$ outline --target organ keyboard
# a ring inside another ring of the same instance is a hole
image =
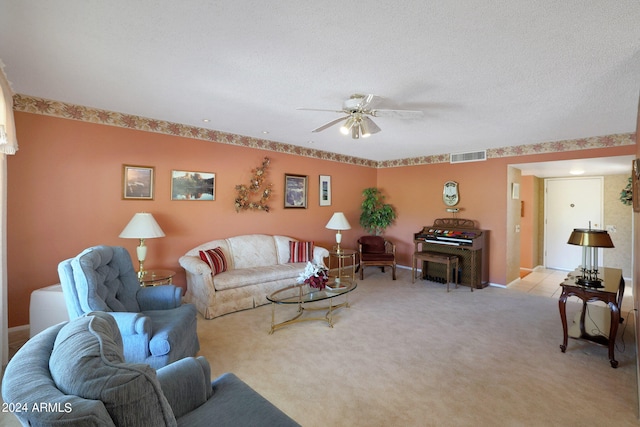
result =
[[[459,275],[461,284],[477,288],[482,288],[487,286],[489,282],[488,275],[488,231],[477,228],[475,221],[466,219],[452,218],[440,218],[435,220],[433,226],[426,226],[419,232],[414,234],[415,252],[436,252],[456,255],[459,259]],[[434,278],[446,276],[441,265],[428,262],[426,270],[422,272],[424,278]]]

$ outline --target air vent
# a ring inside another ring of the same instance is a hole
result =
[[[482,150],[480,151],[469,152],[461,153],[455,153],[450,154],[450,163],[461,163],[465,162],[486,161],[486,150]]]

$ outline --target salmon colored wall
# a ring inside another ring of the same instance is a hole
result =
[[[396,223],[385,231],[385,236],[393,240],[397,247],[398,262],[403,265],[411,266],[411,257],[414,249],[413,235],[425,226],[431,225],[436,218],[451,217],[442,201],[443,184],[450,179],[459,183],[460,202],[456,207],[462,208],[457,217],[476,220],[480,228],[490,231],[489,252],[490,256],[489,269],[489,283],[505,285],[518,277],[507,277],[506,254],[507,231],[506,226],[506,206],[510,193],[507,178],[507,168],[509,164],[563,160],[582,158],[614,156],[633,154],[636,149],[634,145],[620,147],[491,159],[486,161],[454,164],[442,163],[438,164],[392,168],[378,170],[378,185],[387,196],[386,201],[396,208],[398,215]]]
[[[506,284],[506,243],[507,164],[512,163],[559,160],[581,157],[614,156],[635,153],[635,146],[563,153],[495,159],[477,163],[443,164],[377,169],[274,152],[32,114],[16,112],[15,116],[20,149],[16,156],[8,156],[8,279],[9,327],[27,324],[31,291],[58,282],[57,265],[61,260],[74,256],[87,247],[100,244],[126,246],[135,262],[135,240],[117,238],[135,212],[151,212],[166,233],[164,238],[147,240],[148,252],[146,268],[170,268],[178,272],[174,283],[185,287],[185,277],[177,259],[188,250],[209,240],[250,233],[282,234],[313,241],[330,248],[335,240],[334,232],[323,227],[335,211],[344,211],[353,229],[343,232],[343,247],[355,248],[356,239],[364,233],[358,223],[363,189],[378,185],[387,195],[387,199],[398,211],[398,221],[385,234],[397,243],[399,265],[410,266],[413,249],[413,234],[440,217],[448,216],[441,199],[444,181],[455,180],[460,184],[460,217],[478,220],[481,228],[490,230],[490,282]],[[234,212],[235,185],[248,182],[252,170],[260,165],[265,156],[272,158],[268,176],[275,190],[270,202],[271,212]],[[216,173],[216,200],[212,202],[170,201],[170,174],[173,169]],[[155,166],[155,201],[121,200],[122,164]],[[309,175],[308,209],[283,209],[284,173]],[[319,174],[332,176],[332,206],[320,208],[318,200]]]
[[[335,241],[335,232],[324,228],[334,211],[344,211],[353,228],[343,233],[344,242],[352,243],[362,234],[358,221],[362,189],[376,185],[376,170],[372,168],[153,133],[18,112],[15,117],[20,148],[17,154],[8,158],[8,279],[9,327],[29,324],[29,298],[33,290],[59,282],[57,264],[91,246],[101,244],[125,246],[136,263],[137,240],[117,237],[135,212],[151,212],[166,234],[165,238],[147,239],[148,253],[145,268],[169,268],[178,272],[174,282],[182,287],[186,284],[184,272],[178,263],[178,258],[191,248],[210,240],[248,233],[281,234],[316,242],[328,249]],[[251,170],[259,166],[265,156],[272,160],[267,176],[273,185],[274,193],[270,200],[271,212],[244,211],[239,213],[234,210],[235,185],[250,182]],[[170,201],[170,174],[173,169],[216,173],[216,200],[212,202],[200,201]],[[155,166],[155,199],[142,201],[122,200],[122,164]],[[284,173],[308,175],[308,209],[283,209]],[[332,176],[332,206],[319,206],[319,174]]]

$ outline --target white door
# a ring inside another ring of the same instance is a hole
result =
[[[590,177],[588,178],[561,178],[545,180],[545,230],[544,242],[545,266],[548,268],[571,271],[579,267],[582,261],[582,247],[566,244],[574,228],[588,228],[601,229],[603,214],[603,177]],[[598,259],[602,259],[601,253]]]

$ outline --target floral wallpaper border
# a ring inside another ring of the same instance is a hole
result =
[[[31,113],[133,129],[246,147],[358,165],[376,168],[384,168],[442,163],[449,163],[449,154],[444,154],[384,161],[375,161],[272,141],[170,122],[103,110],[19,94],[14,94],[14,111]],[[487,158],[497,158],[557,152],[561,152],[629,145],[635,144],[635,134],[616,134],[611,135],[569,140],[487,149]]]

